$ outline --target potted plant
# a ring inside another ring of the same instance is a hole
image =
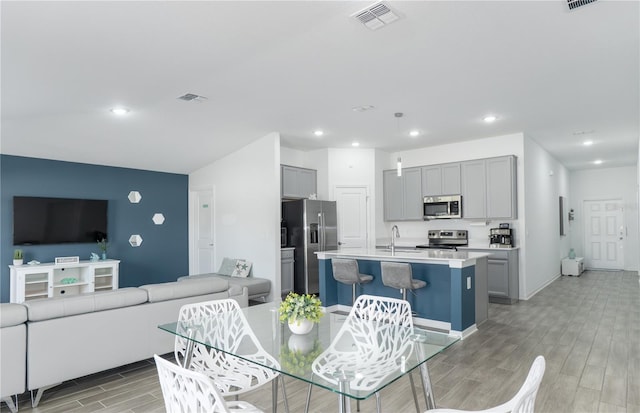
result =
[[[20,249],[16,249],[15,251],[14,249],[13,261],[13,265],[16,266],[23,265],[23,251]]]
[[[298,294],[291,291],[281,304],[279,308],[280,321],[287,321],[290,329],[294,334],[306,334],[313,328],[313,324],[318,322],[324,313],[321,308],[321,300],[314,295],[308,294]]]
[[[104,237],[102,240],[98,241],[98,245],[101,251],[102,260],[106,260],[107,258],[107,241]]]

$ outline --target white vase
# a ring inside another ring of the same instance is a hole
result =
[[[23,265],[23,259],[13,259],[13,265],[15,266],[19,266]]]
[[[307,334],[312,330],[313,326],[313,322],[304,318],[303,320],[293,320],[288,322],[288,326],[292,333],[297,334]]]
[[[294,334],[289,337],[288,346],[289,350],[303,354],[307,354],[313,349],[314,343],[314,335]]]

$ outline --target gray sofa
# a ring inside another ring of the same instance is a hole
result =
[[[244,259],[230,258],[224,257],[217,272],[192,275],[179,277],[178,281],[201,279],[216,279],[228,281],[231,284],[242,287],[248,288],[248,298],[251,300],[260,300],[265,301],[271,290],[271,282],[266,279],[254,277],[252,265]],[[249,270],[243,274],[237,270],[241,264],[248,264]]]
[[[9,338],[13,344],[6,346],[2,340],[2,397],[6,400],[11,395],[24,392],[25,388],[32,392],[32,405],[37,407],[44,390],[68,380],[150,358],[155,354],[165,354],[173,351],[174,336],[157,328],[159,324],[169,323],[177,320],[179,309],[186,304],[226,298],[235,298],[243,308],[248,305],[248,288],[224,279],[206,278],[194,279],[93,293],[28,301],[24,305],[10,304],[22,308],[25,316],[17,328],[16,337],[4,334],[4,323],[2,339]],[[6,369],[4,351],[16,349],[15,365],[23,365],[22,377]],[[5,374],[10,374],[12,378],[5,383]],[[26,353],[26,377],[24,371]],[[24,337],[26,326],[26,342]]]
[[[26,308],[20,304],[2,303],[0,309],[0,400],[6,402],[12,412],[17,411],[17,399],[14,403],[12,396],[25,392],[26,374],[26,352],[25,352],[27,336],[26,326],[27,316]]]
[[[233,277],[219,273],[209,273],[205,274],[201,274],[179,277],[177,282],[201,279],[219,280],[223,280],[240,287],[246,287],[248,291],[248,299],[253,300],[266,300],[266,297],[269,295],[271,287],[271,282],[266,279],[250,277],[243,278],[241,277]]]

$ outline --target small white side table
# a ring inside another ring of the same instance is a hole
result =
[[[573,259],[569,258],[562,259],[561,270],[562,275],[579,276],[584,270],[583,257],[577,257]]]

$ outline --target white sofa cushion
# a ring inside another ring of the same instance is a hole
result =
[[[187,297],[229,291],[229,282],[223,279],[217,279],[215,280],[193,280],[187,283],[179,282],[172,282],[139,286],[140,289],[147,291],[149,302],[157,302]]]
[[[48,298],[30,301],[24,303],[28,310],[28,317],[29,321],[40,321],[44,320],[118,308],[131,306],[147,302],[147,291],[132,287],[116,290],[94,293],[80,294],[76,296],[71,296]]]
[[[20,304],[10,303],[2,303],[0,306],[0,328],[8,327],[25,323],[27,320],[27,308]]]

